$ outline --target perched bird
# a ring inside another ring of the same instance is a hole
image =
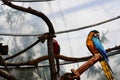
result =
[[[100,63],[106,76],[108,80],[113,80],[113,74],[112,70],[109,65],[108,62],[109,60],[106,52],[102,44],[100,39],[99,38],[99,32],[96,30],[92,30],[88,35],[86,42],[87,47],[89,50],[93,55],[97,54],[101,53],[100,54],[103,58],[104,59],[100,60]]]
[[[59,55],[60,53],[60,46],[57,41],[58,40],[53,39],[53,49],[54,55]],[[56,60],[57,69],[58,75],[59,76],[60,67],[59,66],[59,59],[56,58],[55,60]]]

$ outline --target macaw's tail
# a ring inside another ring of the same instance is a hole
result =
[[[112,70],[109,65],[105,60],[101,60],[100,63],[106,76],[108,80],[115,80],[113,78],[113,74]]]
[[[56,59],[56,62],[58,75],[59,76],[60,67],[59,64],[59,59]]]

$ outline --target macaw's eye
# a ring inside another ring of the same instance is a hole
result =
[[[97,33],[93,35],[96,37],[99,38],[99,33]]]

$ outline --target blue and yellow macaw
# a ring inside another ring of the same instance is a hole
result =
[[[109,60],[106,52],[99,38],[99,32],[96,30],[92,30],[88,35],[86,42],[86,44],[89,50],[93,55],[97,54],[101,53],[100,54],[103,58],[104,59],[100,60],[100,63],[106,76],[108,80],[113,80],[113,75],[111,74],[113,74],[112,70],[109,65],[108,62]]]

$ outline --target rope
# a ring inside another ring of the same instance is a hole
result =
[[[56,32],[55,34],[60,34],[70,32],[77,31],[89,28],[93,27],[107,23],[118,19],[120,18],[120,16],[119,16],[112,18],[98,23],[85,26],[74,29],[67,30],[61,31]],[[0,35],[5,36],[41,36],[43,34],[21,34],[13,33],[15,34],[11,33],[0,33]]]

